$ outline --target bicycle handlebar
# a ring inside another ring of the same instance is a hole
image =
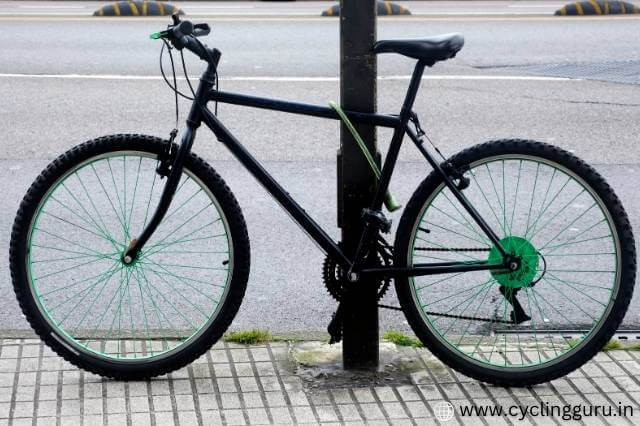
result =
[[[205,23],[194,24],[188,20],[180,21],[178,15],[172,15],[173,25],[169,25],[167,30],[154,33],[149,36],[153,39],[167,39],[176,49],[181,50],[185,48],[195,54],[204,61],[209,62],[216,57],[215,50],[208,49],[194,38],[207,35],[211,32],[209,25]]]

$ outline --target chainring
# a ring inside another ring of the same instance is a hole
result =
[[[335,300],[340,301],[343,297],[346,290],[344,285],[348,282],[344,278],[342,268],[328,255],[323,262],[322,275],[323,281],[328,292]],[[391,262],[392,256],[389,252],[390,246],[385,247],[377,243],[376,248],[376,258],[373,265],[369,267],[383,266],[390,266]],[[391,282],[391,278],[387,277],[380,279],[376,279],[378,288],[378,301],[382,298],[387,291]]]

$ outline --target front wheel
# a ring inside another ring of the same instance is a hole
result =
[[[602,177],[592,168],[568,152],[540,142],[508,140],[485,143],[463,151],[450,159],[451,164],[466,176],[470,184],[462,193],[498,236],[504,249],[519,262],[517,271],[493,270],[396,279],[396,288],[401,305],[414,332],[433,353],[451,367],[473,378],[504,386],[525,386],[552,380],[580,367],[594,356],[612,336],[623,319],[632,296],[636,271],[635,247],[630,223],[620,201]],[[491,264],[502,264],[502,255],[454,196],[438,174],[433,172],[421,184],[409,202],[399,224],[395,245],[395,263],[400,267],[435,262],[487,261]]]
[[[187,157],[182,177],[170,207],[162,222],[132,264],[123,262],[123,253],[150,220],[158,203],[165,182],[156,171],[159,156],[166,151],[167,141],[142,135],[114,135],[89,141],[70,150],[53,161],[31,185],[19,208],[12,231],[10,251],[10,265],[14,289],[23,312],[38,335],[60,355],[77,366],[105,376],[128,379],[154,376],[180,368],[204,353],[228,328],[242,301],[249,273],[249,243],[246,226],[237,202],[224,182],[207,163],[193,154]]]

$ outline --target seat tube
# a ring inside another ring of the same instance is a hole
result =
[[[394,132],[390,145],[382,170],[377,192],[372,207],[375,210],[381,210],[384,199],[399,153],[402,142],[410,115],[421,81],[425,66],[420,60],[416,65],[413,72],[408,90],[399,115],[400,120]]]

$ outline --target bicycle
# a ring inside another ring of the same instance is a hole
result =
[[[180,142],[174,144],[175,128],[169,140],[133,134],[105,136],[80,144],[52,161],[31,185],[19,208],[11,235],[10,262],[13,285],[22,310],[36,333],[57,353],[75,365],[98,374],[121,379],[139,379],[167,373],[194,361],[223,336],[240,306],[249,277],[250,251],[246,224],[237,201],[221,177],[191,150],[198,127],[203,123],[327,254],[323,277],[333,296],[340,299],[344,289],[364,278],[375,281],[381,296],[393,279],[402,311],[420,341],[444,363],[472,378],[501,385],[524,386],[555,379],[583,365],[601,349],[620,325],[632,296],[636,270],[634,237],[624,208],[604,179],[591,167],[572,154],[545,143],[523,140],[498,140],[476,145],[440,162],[426,149],[425,134],[412,108],[425,68],[455,56],[465,41],[457,34],[414,40],[378,41],[373,47],[374,53],[397,53],[417,60],[399,115],[360,112],[225,92],[217,86],[219,51],[200,42],[197,37],[209,34],[209,26],[174,19],[173,25],[151,37],[162,40],[174,64],[171,49],[191,51],[207,64],[195,91],[187,78],[193,101]],[[354,257],[349,257],[244,148],[206,104],[211,101],[324,118],[364,123],[394,129],[371,207],[363,211],[361,245]],[[414,193],[401,216],[393,247],[382,238],[392,227],[382,210],[397,157],[405,134],[433,168]],[[178,97],[174,66],[173,85],[162,75]]]

